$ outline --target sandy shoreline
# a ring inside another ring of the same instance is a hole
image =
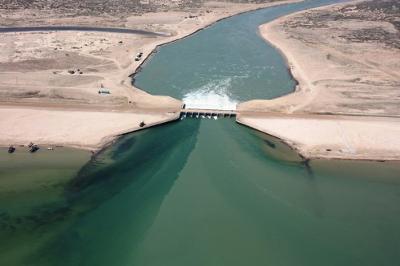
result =
[[[0,115],[4,118],[0,120],[0,127],[6,127],[8,131],[4,132],[0,140],[0,146],[15,145],[27,145],[34,138],[36,144],[43,146],[64,146],[88,150],[98,150],[111,142],[118,136],[135,131],[176,120],[176,115],[173,113],[152,113],[112,112],[67,110],[52,110],[50,113],[47,109],[30,108],[25,109],[0,107]],[[142,127],[139,126],[142,121],[146,124]],[[101,117],[101,123],[97,120]],[[57,122],[61,119],[63,123]]]
[[[153,46],[150,52],[144,52],[144,60],[136,67],[134,72],[129,75],[130,78],[134,77],[138,73],[142,70],[142,66],[157,52],[160,47],[170,44],[189,37],[207,28],[220,21],[228,18],[233,16],[265,8],[281,5],[300,2],[304,0],[282,0],[277,2],[272,3],[256,4],[247,4],[240,6],[242,7],[237,6],[233,8],[234,6],[227,11],[227,10],[224,11],[225,15],[221,16],[211,17],[210,19],[206,19],[204,25],[193,28],[186,32],[178,32],[176,36],[171,36],[170,40],[166,40],[158,43],[153,43],[152,46]],[[209,2],[208,6],[209,5],[217,4],[217,6],[221,4],[216,2]],[[140,89],[134,86],[135,88]]]
[[[367,117],[363,116],[319,115],[304,114],[278,115],[251,115],[239,116],[237,119],[238,122],[256,129],[278,138],[298,152],[303,158],[310,159],[352,159],[363,160],[386,161],[391,160],[400,161],[400,142],[398,138],[400,131],[400,120],[396,118]],[[386,133],[382,135],[382,130]]]
[[[375,21],[365,22],[358,17],[363,17],[363,6],[359,7],[355,5],[364,1],[356,1],[351,3],[332,5],[291,14],[259,27],[261,35],[284,55],[291,73],[298,83],[295,91],[289,95],[269,100],[254,100],[239,104],[238,109],[239,113],[238,122],[280,138],[306,158],[382,160],[400,160],[400,143],[398,139],[400,126],[400,112],[397,88],[400,75],[399,55],[398,49],[389,47],[397,42],[386,39],[385,45],[380,41],[364,41],[372,36],[370,31],[378,25],[384,33],[396,34],[397,30],[390,25],[390,15],[386,21],[379,16]],[[339,19],[329,20],[329,15],[339,17]]]
[[[60,145],[85,149],[98,150],[121,134],[141,129],[140,122],[144,121],[147,127],[178,119],[182,102],[167,96],[153,96],[137,88],[131,86],[131,75],[139,70],[147,58],[160,46],[182,39],[203,29],[222,19],[241,13],[270,6],[294,2],[299,0],[291,0],[272,3],[256,4],[239,4],[215,2],[208,2],[196,10],[148,13],[127,17],[124,21],[124,27],[171,34],[171,36],[160,36],[154,37],[113,33],[83,32],[42,32],[2,33],[0,60],[0,113],[8,119],[0,119],[0,146],[27,144],[31,142],[46,145]],[[96,25],[97,18],[61,18],[49,18],[49,25],[70,24]],[[101,95],[96,93],[103,88],[110,91],[111,95]],[[143,53],[142,60],[138,61],[133,60],[138,51]],[[37,18],[32,18],[29,23],[36,25]],[[14,22],[19,12],[11,16]],[[9,24],[2,18],[2,24]],[[85,137],[79,138],[79,134]]]

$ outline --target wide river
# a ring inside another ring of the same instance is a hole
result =
[[[61,152],[41,151],[33,155],[21,150],[9,156],[4,149],[0,158],[0,265],[86,265],[101,266],[118,265],[158,266],[216,265],[311,266],[400,265],[400,180],[398,164],[345,161],[314,161],[305,166],[291,150],[274,139],[237,124],[233,119],[187,119],[128,135],[81,167],[89,157],[87,153],[65,149]],[[285,14],[334,1],[316,0],[250,12],[224,20],[192,36],[161,48],[145,65],[142,71],[136,77],[136,84],[151,93],[169,95],[183,99],[189,106],[232,108],[236,102],[256,98],[271,98],[290,92],[294,84],[279,53],[262,40],[257,32],[258,25]]]

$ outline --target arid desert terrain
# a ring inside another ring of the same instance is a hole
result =
[[[132,87],[130,75],[135,72],[147,56],[159,45],[179,39],[207,26],[220,19],[242,12],[259,8],[294,1],[226,1],[222,2],[190,1],[100,1],[88,0],[79,2],[51,0],[53,1],[1,1],[0,6],[0,26],[5,27],[76,25],[81,26],[122,28],[142,30],[157,34],[128,34],[103,32],[49,31],[0,33],[0,115],[5,118],[0,120],[0,145],[22,145],[30,142],[53,145],[64,145],[89,149],[98,149],[118,135],[138,129],[141,122],[148,126],[173,120],[178,118],[182,102],[167,96],[154,96]],[[108,121],[112,117],[118,117],[118,127]],[[135,60],[137,53],[144,53],[140,60]],[[92,130],[84,130],[89,124]]]
[[[256,100],[243,103],[238,107],[241,114],[238,120],[243,123],[265,132],[282,138],[306,157],[342,158],[357,159],[400,159],[400,90],[400,2],[392,0],[383,1],[356,1],[309,10],[290,15],[261,26],[260,31],[263,37],[279,49],[287,59],[291,73],[299,83],[295,92],[286,96],[271,100]]]

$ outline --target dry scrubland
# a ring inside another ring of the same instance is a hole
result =
[[[153,96],[131,86],[130,74],[134,73],[141,63],[151,52],[158,45],[184,37],[222,18],[245,11],[291,1],[239,1],[215,2],[193,1],[110,1],[98,0],[74,1],[0,1],[0,25],[4,27],[12,26],[74,25],[130,28],[164,33],[164,36],[131,34],[88,32],[36,32],[0,33],[0,112],[2,117],[8,117],[0,119],[0,145],[26,144],[32,141],[45,144],[65,145],[90,149],[98,149],[122,132],[138,130],[141,120],[148,126],[177,119],[182,102],[167,96]],[[143,52],[143,59],[137,62],[133,59],[138,52]],[[102,85],[112,94],[97,94]],[[83,130],[90,125],[91,131],[90,135],[82,135]],[[111,117],[118,119],[117,126],[109,121]],[[71,110],[69,116],[64,115]]]
[[[376,1],[358,1],[300,12],[261,26],[260,31],[263,37],[277,47],[286,56],[292,74],[299,82],[295,92],[289,95],[271,100],[255,100],[240,104],[238,108],[241,113],[239,121],[260,130],[277,136],[289,143],[305,157],[310,158],[318,157],[359,159],[400,160],[400,75],[400,2],[395,0]]]
[[[206,11],[207,7],[210,3],[220,6],[228,4],[261,4],[277,2],[282,2],[278,0],[224,0],[220,1],[194,0],[117,0],[110,1],[102,0],[85,0],[81,1],[65,0],[2,0],[0,3],[0,9],[8,12],[3,14],[4,21],[2,21],[2,25],[12,25],[25,24],[19,20],[19,15],[22,14],[33,23],[48,23],[50,18],[61,19],[69,19],[80,18],[78,22],[85,25],[86,20],[81,20],[84,16],[91,17],[97,17],[102,20],[106,17],[107,21],[102,21],[103,26],[108,25],[118,25],[123,26],[128,17],[142,15],[147,13],[166,12],[172,11],[193,12]],[[209,11],[212,11],[213,6],[209,6]]]

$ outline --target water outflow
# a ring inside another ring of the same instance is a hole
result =
[[[83,168],[77,177],[66,185],[61,202],[49,199],[49,203],[33,209],[23,217],[1,216],[0,239],[0,265],[60,265],[80,265],[98,266],[121,265],[181,266],[194,265],[226,265],[233,266],[252,265],[313,266],[396,265],[399,260],[400,184],[398,177],[399,168],[393,165],[346,162],[311,163],[311,171],[295,161],[295,155],[287,161],[276,160],[273,156],[280,152],[282,143],[240,126],[226,118],[219,121],[188,119],[183,121],[145,130],[125,137]],[[25,201],[34,201],[35,197],[27,193]],[[14,205],[6,197],[3,206]],[[50,196],[41,192],[41,200]]]
[[[186,106],[186,108],[208,109],[229,110],[235,110],[237,105],[238,101],[233,99],[233,97],[229,91],[229,87],[231,86],[232,78],[225,78],[227,79],[214,81],[207,84],[199,88],[196,88],[189,92],[184,95],[182,99]]]
[[[313,266],[398,265],[400,241],[400,195],[399,166],[361,162],[312,162],[307,165],[299,163],[298,155],[277,140],[236,124],[232,118],[214,120],[210,119],[189,119],[145,130],[126,136],[88,163],[73,180],[62,184],[49,182],[60,177],[61,167],[50,166],[47,175],[55,178],[40,178],[41,169],[12,168],[12,177],[3,178],[3,168],[0,175],[0,265],[94,265],[98,266],[121,265],[179,266],[196,265]],[[318,1],[307,1],[299,4],[258,11],[225,20],[185,40],[164,47],[148,63],[139,76],[140,86],[153,93],[171,95],[193,104],[201,103],[212,94],[219,95],[212,105],[229,106],[233,101],[273,97],[288,92],[293,84],[278,53],[259,38],[255,32],[260,22],[322,2]],[[234,49],[231,54],[247,53],[244,57],[227,58],[224,51]],[[247,60],[252,55],[255,62],[253,70],[251,60],[237,66],[236,60]],[[21,192],[21,185],[26,179],[36,186],[27,187]],[[262,83],[253,74],[264,67],[272,71],[259,72]],[[266,52],[268,60],[257,61]],[[9,187],[8,193],[1,193],[5,187]]]
[[[258,29],[260,25],[281,16],[298,10],[339,1],[317,0],[288,5],[273,7],[239,15],[221,21],[194,35],[174,43],[163,46],[145,63],[143,69],[133,78],[136,86],[154,95],[168,95],[184,101],[188,107],[195,108],[222,109],[233,110],[238,102],[254,99],[264,99],[278,97],[293,91],[295,84],[281,55],[260,36]]]

